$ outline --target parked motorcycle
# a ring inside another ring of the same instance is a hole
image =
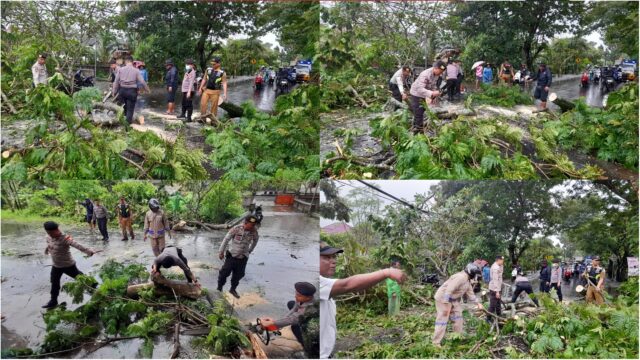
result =
[[[74,75],[74,87],[79,89],[82,88],[89,87],[93,87],[94,85],[94,76],[84,77],[82,74],[82,70],[78,70]]]

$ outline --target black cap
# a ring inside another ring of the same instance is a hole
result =
[[[591,259],[594,260],[600,261],[602,259],[598,256],[595,256]]]
[[[165,65],[174,65],[174,64],[172,59],[168,59],[165,61]]]
[[[344,251],[341,249],[336,248],[332,247],[324,242],[321,242],[320,247],[320,255],[331,255],[339,253],[343,253]]]
[[[56,222],[50,221],[48,221],[44,223],[44,229],[48,231],[52,231],[57,230],[59,226],[58,225]]]
[[[310,283],[306,282],[298,282],[294,284],[295,290],[302,295],[307,296],[312,296],[314,295],[316,291],[316,287]]]
[[[193,65],[194,63],[194,61],[193,60],[189,58],[190,59],[186,59],[185,62],[186,64]]]
[[[38,53],[38,58],[41,58],[46,59],[48,55],[45,53],[40,53],[39,55]]]
[[[501,255],[497,255],[495,258],[495,260],[501,260],[505,258]]]
[[[214,56],[211,60],[211,62],[219,63],[221,62],[221,58],[217,56]]]
[[[249,215],[245,217],[244,222],[247,223],[257,223],[257,217],[253,215]]]
[[[560,259],[556,258],[555,257],[552,261],[552,263],[560,263]]]

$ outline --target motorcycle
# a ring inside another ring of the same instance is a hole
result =
[[[281,78],[278,82],[278,88],[277,90],[281,93],[287,93],[289,90],[289,83],[287,79],[285,78]]]
[[[571,279],[573,275],[573,273],[572,269],[565,269],[563,275],[564,280],[567,282],[569,282]]]
[[[585,72],[583,72],[581,79],[581,87],[588,87],[589,85],[589,75]]]
[[[439,288],[440,284],[439,278],[437,274],[423,274],[421,278],[421,283],[424,284],[429,284],[433,286],[435,288]]]
[[[274,73],[270,73],[269,76],[268,80],[268,84],[271,86],[274,84],[275,80],[275,75]]]
[[[89,87],[93,87],[94,85],[94,78],[93,76],[85,77],[82,75],[82,70],[78,70],[74,75],[74,87],[79,89],[82,88]]]
[[[609,92],[614,90],[615,86],[615,81],[613,77],[614,76],[606,76],[603,80],[601,84],[601,91],[604,90],[604,92]]]

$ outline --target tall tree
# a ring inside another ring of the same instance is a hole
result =
[[[147,1],[143,2],[130,2],[124,3],[124,20],[122,29],[138,36],[142,39],[152,36],[156,37],[153,44],[167,56],[181,59],[188,56],[195,55],[201,69],[206,68],[209,60],[221,47],[221,41],[227,39],[231,34],[249,33],[255,30],[256,14],[262,11],[264,4],[257,2],[222,2],[182,1],[174,2]]]
[[[279,42],[284,49],[288,57],[286,60],[292,60],[297,56],[301,56],[305,58],[311,58],[316,55],[318,44],[319,34],[320,8],[319,1],[304,1],[298,2],[277,1],[273,2],[267,2],[265,10],[260,17],[259,21],[262,31],[274,31],[278,36]]]
[[[587,14],[586,21],[591,24],[590,29],[598,30],[604,35],[605,43],[611,47],[617,48],[621,52],[633,58],[638,57],[639,47],[639,32],[638,28],[639,24],[638,20],[640,3],[636,1],[608,1],[606,2],[596,2]]]
[[[530,1],[490,2],[466,2],[457,4],[457,8],[453,15],[459,18],[462,24],[462,30],[471,36],[475,34],[482,34],[486,36],[485,46],[500,48],[507,50],[515,46],[520,50],[523,59],[531,69],[534,61],[546,46],[548,41],[557,34],[571,32],[580,32],[582,20],[588,5],[581,1],[549,0],[532,0]],[[512,58],[513,54],[505,52],[497,59],[492,59],[488,61],[501,61]]]

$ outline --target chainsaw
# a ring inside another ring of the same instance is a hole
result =
[[[265,345],[269,344],[272,335],[282,335],[277,326],[275,325],[263,326],[260,318],[256,318],[256,324],[250,324],[249,326],[250,330],[258,336]]]

